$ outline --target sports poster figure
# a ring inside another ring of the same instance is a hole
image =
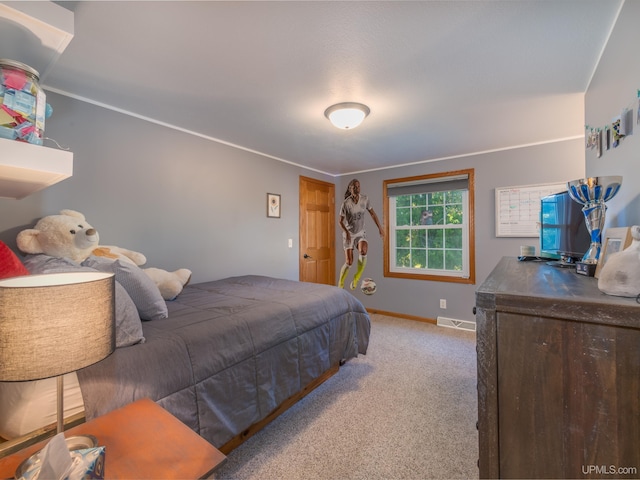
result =
[[[379,230],[380,236],[384,237],[383,229],[375,212],[371,206],[368,197],[360,192],[360,183],[356,178],[350,181],[345,194],[345,199],[342,204],[339,216],[339,224],[343,232],[343,245],[345,253],[345,263],[341,269],[338,287],[344,288],[344,283],[354,259],[354,248],[357,248],[359,254],[356,272],[350,286],[353,291],[356,288],[364,270],[367,261],[368,243],[366,239],[365,224],[365,211],[369,212]]]

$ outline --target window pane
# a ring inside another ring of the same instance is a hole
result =
[[[440,205],[444,204],[444,193],[442,192],[434,192],[436,193],[432,193],[428,194],[428,201],[429,205]]]
[[[411,212],[410,208],[397,208],[396,211],[396,226],[406,226],[411,224],[410,222],[410,218]]]
[[[461,204],[455,204],[453,205],[449,205],[446,207],[447,215],[447,224],[459,224],[463,223],[463,212]]]
[[[444,258],[442,250],[428,250],[428,264],[429,268],[434,269],[440,269],[440,270],[444,269]]]
[[[452,191],[446,192],[446,202],[450,204],[457,203],[461,204],[462,202],[462,192],[463,191],[456,190]]]
[[[425,194],[419,194],[417,195],[412,195],[411,198],[411,205],[414,206],[426,206],[426,199],[427,195]]]
[[[451,228],[445,230],[445,248],[450,249],[462,249],[462,230],[458,228]]]
[[[434,206],[436,207],[430,206],[430,210],[432,213],[432,224],[435,225],[443,225],[444,223],[444,208],[441,206]]]
[[[404,195],[400,196],[396,196],[396,206],[401,207],[405,207],[410,205],[410,195]]]
[[[426,207],[422,206],[420,207],[414,207],[411,209],[412,213],[412,218],[411,225],[420,225],[423,223],[421,223],[423,216],[423,212],[427,212]]]
[[[422,229],[415,229],[411,231],[411,249],[420,248],[426,248],[426,230]]]
[[[400,248],[396,249],[396,266],[405,268],[410,266],[410,258],[411,254],[409,249],[405,249]]]
[[[426,268],[427,264],[426,259],[426,250],[422,249],[414,250],[412,248],[412,268]]]
[[[428,248],[432,249],[433,248],[443,248],[444,244],[443,237],[444,233],[444,229],[437,228],[439,229],[432,229],[428,230]]]
[[[447,270],[462,270],[462,250],[447,250],[445,256],[446,261],[445,264]]]
[[[410,232],[412,231],[405,229],[399,229],[397,230],[396,231],[396,246],[399,248],[406,248],[410,247]]]

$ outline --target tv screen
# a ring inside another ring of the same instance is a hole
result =
[[[546,196],[541,198],[540,220],[540,256],[545,258],[558,259],[571,263],[580,260],[590,247],[590,236],[585,225],[585,218],[582,210],[583,206],[570,198],[567,191]]]

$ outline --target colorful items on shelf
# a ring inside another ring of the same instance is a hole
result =
[[[0,59],[0,138],[12,139],[38,145],[43,145],[45,120],[51,113],[51,109],[46,103],[46,96],[39,84],[39,73],[31,67],[16,61],[5,59]]]

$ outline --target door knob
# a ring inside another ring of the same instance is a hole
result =
[[[312,258],[311,256],[306,253],[302,256],[306,259],[308,258]]]

